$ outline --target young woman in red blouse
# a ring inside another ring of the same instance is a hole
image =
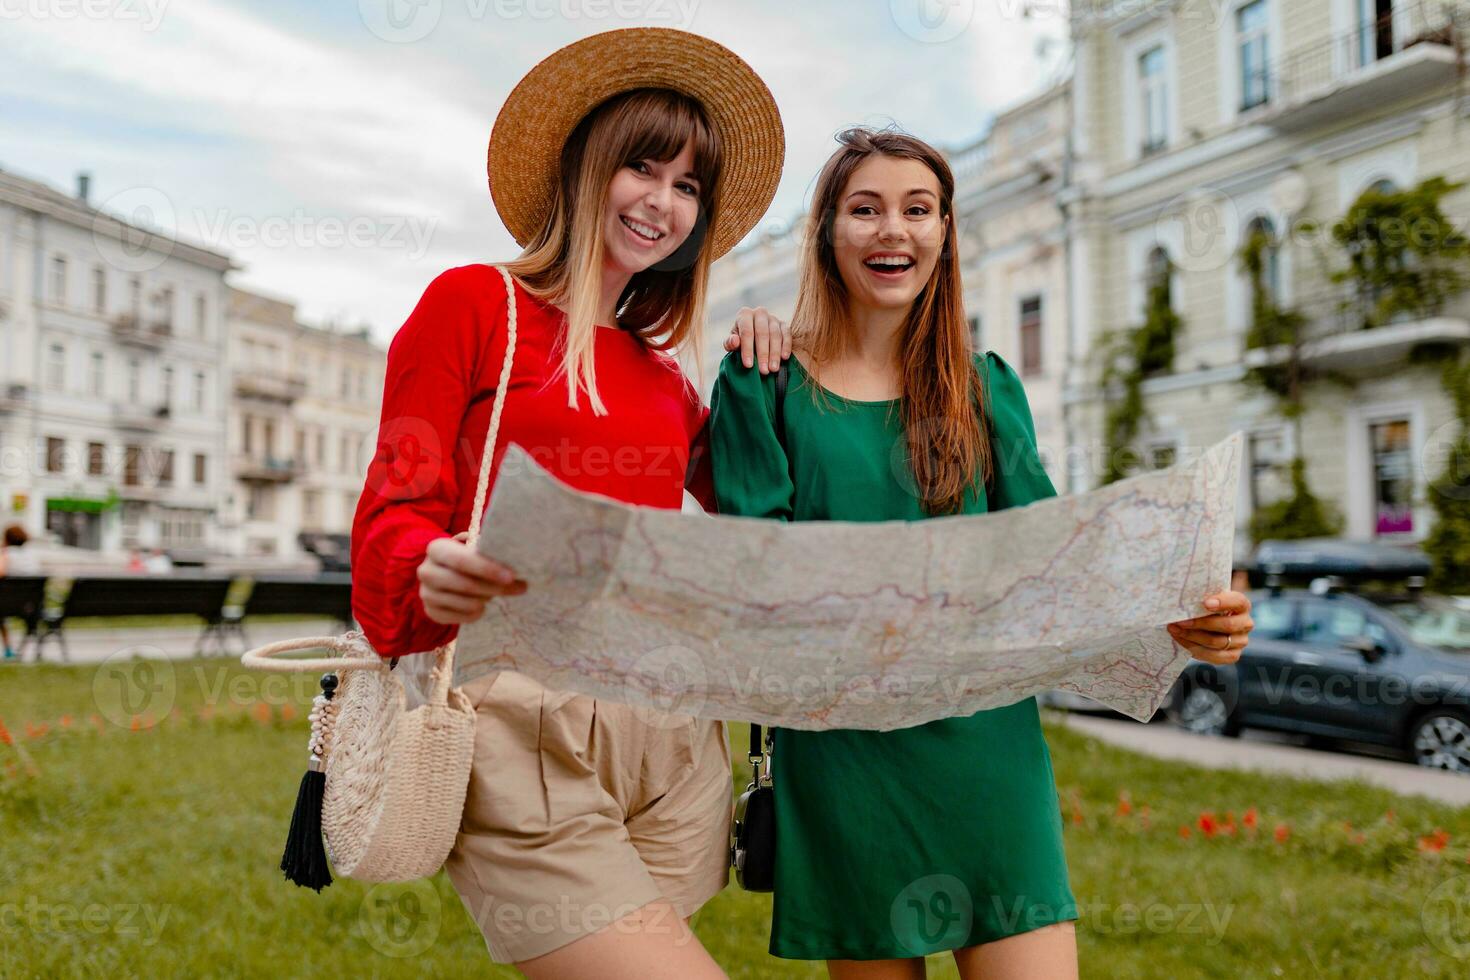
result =
[[[511,297],[498,270],[482,264],[449,269],[434,280],[390,345],[379,438],[352,527],[353,611],[368,641],[386,658],[431,651],[494,602],[525,591],[513,570],[480,555],[454,530],[468,527],[487,423],[507,346],[507,305],[517,304],[518,333],[491,480],[505,446],[514,440],[569,485],[639,505],[679,508],[694,443],[708,411],[668,350],[698,344],[709,264],[751,229],[773,196],[784,148],[779,114],[764,84],[743,61],[713,41],[670,29],[631,29],[587,37],[544,60],[517,86],[498,117],[490,143],[490,182],[497,209],[524,252],[505,266],[515,280]],[[477,711],[475,758],[460,833],[446,869],[497,962],[515,962],[531,978],[691,978],[724,976],[688,928],[687,917],[726,884],[731,806],[729,749],[721,724],[678,715],[649,719],[629,707],[548,690],[521,674],[506,671],[476,679],[464,689]],[[746,338],[765,358],[781,338]],[[704,501],[712,500],[707,473],[690,486]]]

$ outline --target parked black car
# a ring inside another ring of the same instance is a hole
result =
[[[1449,599],[1424,595],[1417,590],[1355,594],[1331,588],[1259,590],[1251,593],[1255,629],[1237,664],[1221,666],[1191,660],[1170,695],[1169,717],[1189,730],[1232,736],[1249,726],[1393,746],[1420,765],[1470,773],[1470,609]]]

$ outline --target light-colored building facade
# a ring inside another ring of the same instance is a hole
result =
[[[95,555],[97,562],[119,561],[132,549],[162,548],[177,560],[198,561],[229,556],[274,560],[295,568],[305,559],[300,533],[335,536],[343,551],[378,425],[386,352],[362,329],[347,331],[301,324],[290,302],[232,288],[226,282],[230,257],[121,220],[88,202],[85,177],[72,197],[39,182],[0,170],[0,526],[19,522],[35,538]]]
[[[1146,462],[1165,463],[1241,429],[1248,441],[1240,501],[1242,520],[1288,491],[1288,462],[1300,449],[1311,489],[1339,512],[1347,538],[1416,541],[1429,529],[1427,446],[1450,430],[1454,410],[1434,368],[1414,361],[1412,352],[1432,343],[1451,350],[1470,342],[1470,296],[1456,295],[1434,316],[1399,317],[1370,329],[1355,329],[1351,288],[1330,278],[1348,259],[1324,232],[1370,187],[1410,189],[1429,176],[1470,179],[1470,100],[1459,80],[1467,20],[1449,5],[1361,0],[1169,0],[1121,5],[1076,0],[1072,10],[1075,47],[1074,179],[1061,195],[1068,218],[1073,292],[1072,350],[1065,389],[1075,488],[1096,485],[1101,474],[1104,404],[1099,386],[1100,338],[1142,321],[1151,276],[1168,267],[1171,305],[1184,320],[1171,371],[1142,382],[1147,414],[1135,446]],[[1264,278],[1278,306],[1297,309],[1308,318],[1304,363],[1321,377],[1305,390],[1300,445],[1277,397],[1246,381],[1247,368],[1275,363],[1281,349],[1246,349],[1252,320],[1252,289],[1240,261],[1240,247],[1256,228],[1276,244],[1265,252]],[[1445,199],[1446,209],[1463,230],[1470,203],[1470,188]]]
[[[956,211],[965,305],[975,349],[999,354],[1019,373],[1025,386],[1044,463],[1058,491],[1066,491],[1067,434],[1061,406],[1067,359],[1067,325],[1070,312],[1064,219],[1058,204],[1058,190],[1066,179],[1070,86],[1064,82],[1000,114],[982,139],[950,155],[956,181]]]
[[[348,535],[377,429],[386,353],[363,330],[350,333],[305,325],[297,321],[293,303],[238,289],[230,289],[228,306],[230,387],[229,442],[232,486],[222,509],[222,525],[233,553],[254,556],[300,557],[300,533]]]
[[[37,182],[0,170],[0,525],[18,521],[34,536],[47,536],[66,545],[107,552],[156,547],[191,556],[216,549],[215,511],[225,480],[223,363],[225,274],[232,266],[227,256],[125,223],[90,204],[84,175],[74,197]]]
[[[787,229],[762,233],[756,240],[733,251],[715,262],[711,268],[703,355],[700,360],[703,377],[703,394],[707,398],[725,352],[723,345],[741,309],[763,307],[776,316],[789,322],[794,312],[798,293],[801,234],[801,221],[796,219]]]

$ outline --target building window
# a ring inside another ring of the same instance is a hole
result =
[[[315,434],[315,461],[318,466],[325,466],[325,435],[324,430],[318,429]]]
[[[1243,112],[1269,101],[1269,58],[1267,0],[1253,0],[1236,11],[1236,32],[1241,78],[1241,108]]]
[[[164,286],[156,293],[154,298],[157,315],[157,325],[161,332],[168,334],[173,332],[174,311],[175,303],[175,289],[171,286]]]
[[[124,462],[123,485],[128,486],[140,486],[140,473],[141,447],[134,445],[126,445],[124,451]]]
[[[339,464],[344,472],[350,472],[350,450],[349,437],[344,434],[339,437]]]
[[[1156,45],[1139,55],[1138,68],[1140,93],[1141,153],[1146,155],[1162,149],[1168,141],[1167,79],[1165,72],[1165,51],[1163,45]]]
[[[306,447],[307,443],[306,438],[306,434],[303,428],[299,427],[295,430],[294,441],[294,458],[298,466],[304,466],[307,459]]]
[[[54,305],[63,306],[67,304],[67,278],[68,266],[67,259],[62,256],[54,256],[51,264],[50,295]]]
[[[1022,299],[1019,304],[1020,318],[1019,328],[1021,356],[1021,372],[1024,377],[1039,374],[1042,370],[1043,360],[1042,337],[1042,299],[1038,295]]]
[[[274,488],[267,484],[252,484],[247,495],[247,518],[254,520],[269,520],[274,518]]]
[[[94,312],[101,314],[106,313],[106,290],[107,280],[105,266],[94,266],[92,273],[92,283],[93,305]]]
[[[46,386],[52,390],[61,391],[65,386],[65,369],[66,351],[64,345],[57,343],[48,344],[47,352],[46,373]]]
[[[202,338],[207,335],[207,300],[205,294],[201,293],[196,295],[195,302],[195,333]]]
[[[1149,447],[1149,461],[1151,468],[1157,470],[1173,466],[1177,460],[1177,446],[1171,443],[1160,443]]]
[[[128,360],[127,381],[127,397],[130,404],[137,404],[140,398],[141,368],[140,362],[135,356]]]
[[[1286,451],[1284,432],[1278,431],[1252,433],[1249,438],[1249,491],[1252,510],[1257,510],[1287,498],[1290,494],[1290,463]]]
[[[163,367],[162,404],[171,409],[173,403],[174,369],[170,364]]]
[[[1165,293],[1164,297],[1167,303],[1172,303],[1172,266],[1167,252],[1162,246],[1157,246],[1149,252],[1146,262],[1145,282],[1147,290],[1151,293],[1162,286]]]
[[[1262,240],[1260,253],[1261,265],[1261,284],[1265,292],[1265,297],[1274,305],[1280,306],[1282,294],[1281,287],[1280,252],[1279,243],[1274,226],[1270,219],[1263,215],[1255,218],[1248,224],[1245,237],[1248,243],[1259,236]]]
[[[103,475],[105,471],[105,444],[98,442],[88,442],[87,474],[94,476]]]
[[[60,473],[65,471],[65,439],[57,437],[46,437],[46,472],[51,473]]]
[[[343,494],[343,519],[342,526],[347,527],[351,525],[356,511],[359,500],[358,492],[348,491]]]
[[[243,452],[247,457],[252,455],[253,451],[253,421],[251,416],[247,415],[242,415],[241,419],[242,427],[242,448]]]
[[[129,279],[129,312],[136,318],[141,318],[142,296],[142,286],[141,277],[134,276]]]
[[[105,354],[100,351],[93,351],[90,356],[89,392],[94,396],[101,397],[105,390]]]
[[[1401,419],[1370,424],[1370,440],[1373,467],[1375,522],[1375,533],[1381,535],[1410,533],[1414,530],[1412,510],[1413,471],[1409,421]]]
[[[172,486],[174,479],[174,454],[172,450],[161,450],[159,460],[158,486]]]
[[[309,528],[317,528],[320,523],[320,490],[305,490],[302,497],[303,507],[303,523]]]
[[[983,350],[983,342],[982,321],[980,315],[973,315],[968,318],[967,323],[973,350],[978,351]]]
[[[203,371],[195,371],[193,375],[193,394],[192,399],[193,409],[197,412],[203,412],[205,408],[205,375]]]
[[[198,453],[193,454],[193,480],[196,485],[204,485],[207,481],[207,458],[205,454]]]

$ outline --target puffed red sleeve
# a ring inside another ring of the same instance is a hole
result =
[[[498,273],[483,266],[467,266],[445,271],[432,282],[389,346],[377,443],[354,516],[351,535],[352,611],[367,640],[384,658],[429,651],[447,642],[458,631],[455,624],[440,624],[428,618],[418,593],[417,570],[432,539],[449,536],[460,492],[453,454],[463,418],[474,388],[480,360],[494,332],[504,328],[491,311],[504,312],[505,287]]]

